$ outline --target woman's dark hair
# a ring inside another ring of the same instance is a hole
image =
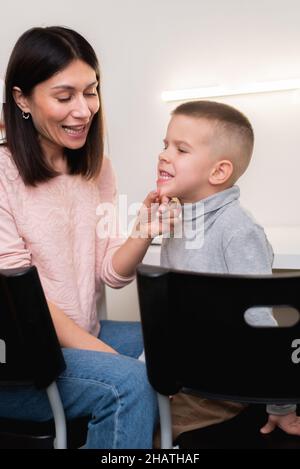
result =
[[[19,87],[26,98],[30,96],[35,86],[51,77],[68,66],[74,60],[79,59],[89,65],[96,73],[98,84],[100,80],[99,66],[96,55],[92,47],[79,33],[64,27],[55,26],[43,28],[37,27],[25,32],[18,40],[12,52],[6,73],[5,84],[6,95],[3,111],[6,139],[6,144],[10,151],[13,159],[25,184],[33,186],[40,182],[46,181],[58,175],[48,164],[39,142],[38,135],[31,118],[27,120],[22,118],[22,114],[13,97],[13,86]],[[92,121],[85,145],[79,149],[73,150],[65,148],[64,152],[70,174],[80,174],[89,179],[99,174],[103,157],[104,138],[102,110],[99,88],[99,84],[97,90],[99,96],[100,106]]]

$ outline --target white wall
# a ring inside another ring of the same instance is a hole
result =
[[[77,29],[89,39],[96,49],[102,65],[104,99],[106,111],[110,154],[118,175],[120,193],[128,194],[129,203],[143,199],[146,193],[155,186],[155,172],[156,158],[160,149],[170,109],[160,98],[161,91],[168,89],[208,86],[300,77],[300,0],[210,0],[206,2],[198,0],[91,0],[85,3],[78,0],[54,0],[47,2],[27,1],[1,4],[0,79],[3,75],[10,51],[18,36],[30,26],[60,24]],[[241,179],[242,201],[263,225],[300,225],[300,213],[298,209],[300,162],[299,158],[300,138],[300,91],[228,99],[226,102],[236,105],[248,115],[254,125],[256,143],[253,161],[246,175]],[[126,316],[132,306],[122,298],[121,303]]]

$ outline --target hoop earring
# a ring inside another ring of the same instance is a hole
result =
[[[28,118],[29,120],[30,114],[31,113],[26,113],[23,111],[22,110],[22,115],[23,119],[27,120]]]

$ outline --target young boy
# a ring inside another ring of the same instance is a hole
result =
[[[183,232],[181,237],[164,238],[161,251],[161,266],[170,268],[202,272],[240,274],[272,274],[273,252],[263,230],[239,204],[239,188],[234,184],[247,169],[253,151],[254,137],[252,126],[246,117],[239,111],[225,104],[207,101],[195,101],[182,104],[173,111],[164,142],[164,148],[159,157],[157,186],[161,197],[178,198],[183,209]],[[174,437],[183,432],[217,423],[228,419],[239,413],[244,407],[240,404],[207,400],[179,393],[172,398],[173,429]],[[260,432],[268,433],[278,426],[288,433],[300,435],[300,419],[296,415],[296,405],[268,405],[269,420]],[[254,308],[246,318],[250,324],[264,326],[277,324],[268,308]]]

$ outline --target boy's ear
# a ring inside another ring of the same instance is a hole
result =
[[[216,163],[213,168],[210,174],[209,178],[209,182],[213,185],[220,185],[225,183],[229,180],[232,175],[233,171],[233,165],[231,161],[229,160],[221,160]]]
[[[27,98],[24,95],[22,91],[19,87],[14,86],[13,89],[12,93],[15,101],[17,105],[23,112],[28,113],[30,112],[30,109]]]

